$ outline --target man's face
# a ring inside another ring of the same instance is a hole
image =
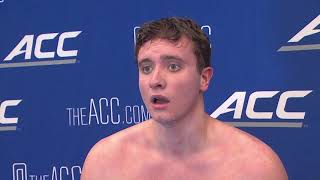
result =
[[[182,119],[197,109],[202,102],[202,92],[206,90],[209,84],[204,79],[202,73],[200,74],[197,68],[197,60],[193,50],[193,46],[190,40],[182,35],[180,40],[174,43],[164,39],[156,39],[146,42],[140,49],[138,55],[139,77],[139,87],[144,102],[153,119],[162,122],[168,122]]]

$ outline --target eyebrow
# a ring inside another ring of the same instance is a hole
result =
[[[169,55],[161,55],[160,58],[161,60],[166,61],[171,61],[173,60],[183,62],[182,58],[178,57],[179,56]],[[140,60],[138,60],[139,62],[138,61],[138,66],[140,66],[144,63],[148,63],[153,61],[149,58],[144,58]]]
[[[182,58],[178,57],[179,56],[169,55],[161,55],[160,58],[162,60],[172,60],[183,61]]]
[[[140,67],[143,63],[152,62],[151,59],[147,58],[144,58],[138,62],[138,66]]]

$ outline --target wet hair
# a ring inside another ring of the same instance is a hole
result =
[[[211,65],[210,58],[211,60],[211,50],[210,43],[209,39],[206,34],[202,31],[200,26],[196,24],[193,20],[185,18],[173,17],[164,18],[154,21],[145,23],[138,31],[136,37],[135,55],[136,59],[137,59],[140,48],[147,42],[159,38],[168,40],[174,43],[175,42],[179,41],[182,36],[186,36],[193,43],[194,53],[197,59],[197,67],[200,73],[205,67],[210,67]]]

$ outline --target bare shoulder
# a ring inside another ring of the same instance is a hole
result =
[[[93,146],[87,156],[83,166],[83,170],[81,174],[81,180],[85,180],[100,179],[103,177],[112,177],[112,174],[119,174],[118,170],[121,171],[121,167],[129,153],[128,152],[134,143],[137,143],[136,137],[143,131],[144,127],[148,122],[146,122],[133,126],[102,139]]]
[[[228,159],[232,166],[235,171],[234,173],[240,176],[244,179],[265,180],[287,180],[288,178],[284,167],[280,159],[276,153],[266,144],[257,138],[241,130],[230,125],[224,123],[220,121],[216,121],[216,130],[218,135],[220,139],[223,143],[223,149],[228,149],[227,151],[232,158]]]

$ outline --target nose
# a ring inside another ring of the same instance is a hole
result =
[[[149,83],[150,87],[150,88],[155,89],[161,89],[165,88],[166,84],[165,78],[163,72],[158,68],[156,68],[152,73],[151,78]]]

